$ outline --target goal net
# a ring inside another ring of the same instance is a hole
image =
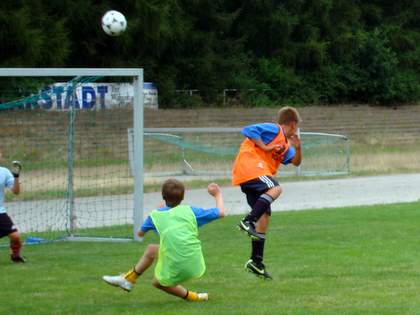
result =
[[[4,154],[0,166],[9,167],[12,160],[20,160],[23,166],[21,177],[21,195],[6,194],[6,210],[28,241],[38,241],[65,238],[71,239],[80,237],[91,238],[110,237],[117,240],[134,238],[143,218],[142,210],[143,184],[141,177],[143,165],[143,69],[0,69],[3,84],[0,90],[0,133],[2,137],[0,149]],[[133,133],[130,169],[127,135],[127,127],[137,131]],[[126,81],[131,87],[131,93],[124,94],[114,86]]]
[[[241,143],[244,138],[241,132],[241,128],[182,128],[145,128],[144,139],[145,152],[144,169],[144,177],[146,182],[156,182],[160,178],[179,175],[188,178],[230,178],[232,166]],[[315,132],[300,132],[303,158],[301,166],[297,168],[291,165],[283,166],[279,169],[277,176],[332,176],[349,174],[350,168],[350,146],[348,138],[344,135]],[[133,139],[132,129],[128,129],[129,139]],[[131,147],[132,140],[128,140]]]

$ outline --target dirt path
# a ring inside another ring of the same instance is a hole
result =
[[[287,182],[282,184],[284,192],[279,199],[273,203],[272,207],[273,211],[281,211],[313,209],[339,207],[363,205],[384,204],[403,202],[411,202],[420,200],[420,174],[403,174],[401,175],[394,175],[325,180],[319,180],[299,182]],[[247,206],[245,202],[245,198],[238,187],[227,187],[222,189],[228,214],[238,214],[247,212]],[[188,192],[186,198],[186,203],[211,207],[214,203],[210,198],[206,198],[206,193],[203,189],[199,189]],[[145,198],[146,204],[153,199],[151,195]]]
[[[272,206],[273,211],[287,211],[363,205],[383,204],[420,201],[420,173],[417,174],[407,174],[325,180],[319,180],[296,182],[287,182],[282,185],[284,191],[282,195]],[[93,227],[128,223],[132,222],[132,195],[114,195],[111,196],[76,198],[75,203],[78,227]],[[8,211],[18,224],[23,233],[36,226],[38,231],[53,230],[64,230],[66,226],[66,200],[47,200],[49,201],[25,202],[16,202],[7,204]],[[228,215],[243,214],[249,210],[239,187],[223,187],[222,190]],[[214,199],[208,195],[206,189],[194,189],[187,192],[184,203],[207,208],[214,207]],[[144,193],[144,217],[161,201],[161,193]]]

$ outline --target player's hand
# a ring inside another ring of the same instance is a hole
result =
[[[284,149],[283,145],[279,144],[264,144],[264,142],[260,139],[251,139],[250,137],[250,139],[255,145],[263,150],[263,151],[268,152],[272,151],[273,150],[282,150],[283,147]]]
[[[139,241],[143,241],[144,240],[145,232],[144,232],[140,230],[137,232],[138,238],[139,236]]]
[[[210,183],[207,188],[208,189],[208,193],[213,196],[215,197],[219,194],[221,193],[220,188],[216,183]]]
[[[13,161],[12,164],[11,171],[13,175],[15,178],[19,177],[22,167],[21,163],[18,161]]]
[[[297,136],[299,135],[294,134],[290,136],[289,140],[290,142],[295,148],[300,149],[301,145],[301,142],[299,137]]]

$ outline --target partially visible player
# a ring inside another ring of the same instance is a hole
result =
[[[20,254],[22,246],[20,235],[17,228],[14,224],[11,219],[6,212],[4,204],[5,189],[7,188],[11,190],[16,195],[20,193],[20,186],[19,177],[21,169],[21,164],[17,161],[13,161],[12,166],[12,172],[7,168],[0,166],[0,238],[7,236],[10,238],[11,260],[16,263],[24,263],[25,259]],[[3,160],[2,153],[0,150],[0,163]]]
[[[298,125],[301,120],[298,111],[292,107],[284,107],[279,109],[277,123],[263,123],[247,126],[241,131],[246,138],[241,145],[232,169],[232,185],[240,185],[242,191],[246,196],[248,204],[251,208],[251,212],[238,224],[239,228],[248,233],[252,240],[252,250],[250,259],[246,263],[245,268],[255,274],[267,279],[271,279],[271,275],[266,270],[263,260],[265,241],[265,235],[268,229],[271,212],[271,203],[279,197],[282,191],[278,182],[273,178],[281,164],[287,164],[291,163],[298,167],[301,162],[301,145],[300,140],[296,133]]]
[[[199,208],[180,204],[184,197],[185,186],[177,179],[167,179],[162,186],[162,196],[165,202],[164,206],[152,211],[141,226],[138,236],[143,237],[147,231],[153,230],[159,234],[160,244],[152,244],[148,245],[143,255],[135,266],[125,274],[120,276],[103,276],[103,280],[109,284],[119,287],[127,291],[131,291],[138,278],[156,261],[154,276],[152,283],[155,287],[168,293],[189,301],[208,301],[208,293],[199,293],[188,290],[180,284],[194,278],[199,278],[205,273],[205,264],[200,241],[198,237],[198,227],[210,222],[225,215],[224,204],[219,186],[213,183],[208,185],[208,193],[215,198],[216,207],[208,209]]]

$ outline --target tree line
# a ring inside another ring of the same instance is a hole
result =
[[[235,89],[228,101],[251,106],[264,106],[274,104],[316,104],[355,103],[390,104],[418,102],[420,98],[420,20],[417,15],[420,11],[420,0],[157,0],[97,1],[93,0],[15,0],[0,2],[0,67],[142,67],[145,71],[145,80],[153,82],[158,86],[161,105],[169,107],[198,106],[205,104],[223,104],[222,93],[223,89]],[[109,9],[119,10],[127,17],[128,30],[119,37],[109,37],[101,30],[100,17]],[[201,92],[192,97],[175,91],[195,89]],[[3,86],[13,86],[21,83],[9,79]]]

